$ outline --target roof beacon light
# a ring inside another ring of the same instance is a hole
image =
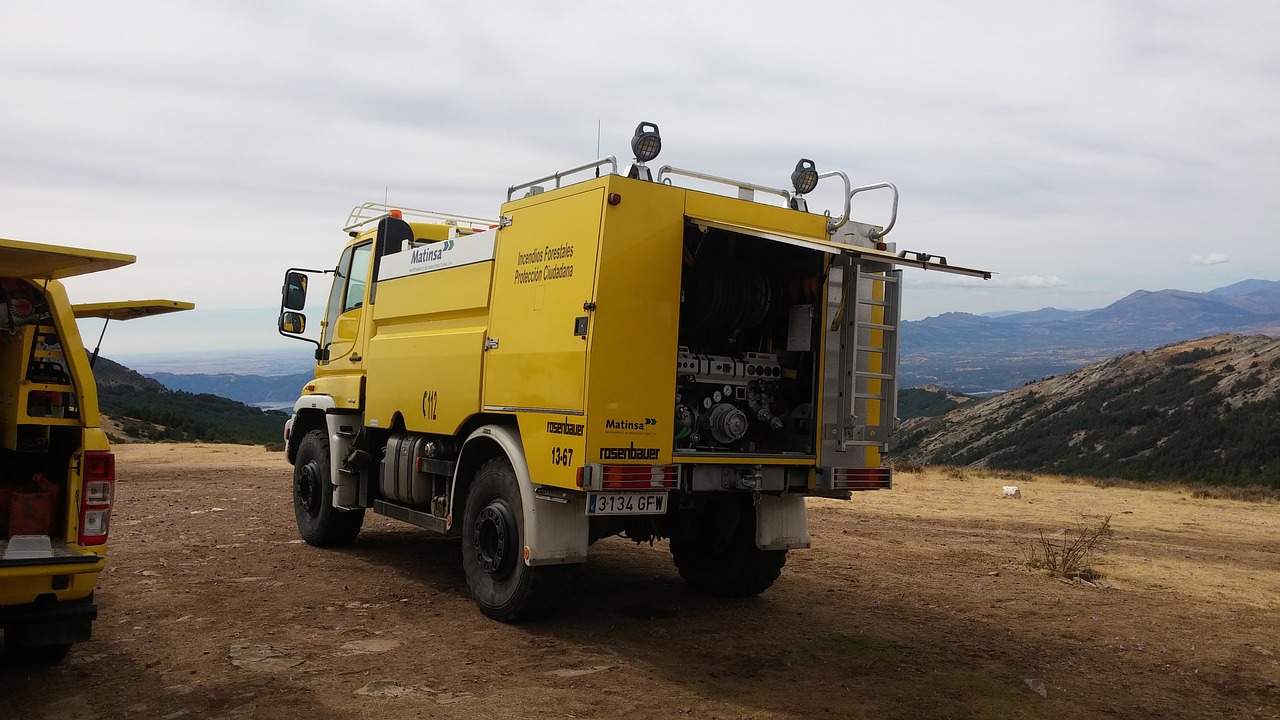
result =
[[[654,123],[640,122],[631,141],[631,147],[637,162],[642,163],[655,159],[661,151],[661,141],[658,128]]]
[[[797,164],[791,176],[791,180],[796,193],[802,195],[813,191],[818,183],[819,177],[815,164],[812,160],[801,158]]]

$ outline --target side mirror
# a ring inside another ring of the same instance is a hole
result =
[[[283,299],[283,307],[288,310],[301,311],[305,306],[307,287],[307,277],[304,273],[288,271],[282,291]],[[282,324],[284,319],[282,316]]]
[[[286,334],[298,335],[305,332],[306,319],[304,314],[296,312],[286,311],[281,314],[279,321],[279,332]]]

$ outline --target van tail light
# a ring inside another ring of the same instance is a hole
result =
[[[82,488],[79,512],[80,518],[79,543],[86,546],[106,544],[108,536],[111,506],[114,492],[115,469],[113,452],[105,451],[86,451],[84,455],[82,470]]]

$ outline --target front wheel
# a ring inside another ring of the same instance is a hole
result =
[[[318,429],[307,433],[299,444],[294,468],[293,495],[295,514],[301,537],[310,545],[322,547],[338,547],[348,545],[355,541],[364,520],[364,508],[352,510],[341,510],[332,506],[333,484],[330,477],[330,451],[326,430]]]
[[[487,616],[505,622],[519,622],[544,617],[554,611],[561,594],[565,568],[557,566],[529,566],[524,561],[522,502],[517,478],[509,461],[504,457],[497,457],[483,464],[473,480],[467,497],[462,526],[462,557],[468,585],[479,608]]]
[[[674,562],[681,576],[689,586],[700,592],[719,597],[745,597],[759,594],[770,587],[779,576],[786,560],[787,550],[761,550],[755,545],[756,511],[747,495],[726,495],[714,499],[693,512],[681,529],[671,535],[670,545]]]

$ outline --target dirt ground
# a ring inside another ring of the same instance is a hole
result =
[[[562,612],[550,621],[513,627],[484,619],[469,598],[455,541],[434,540],[415,528],[370,514],[359,541],[348,550],[319,550],[298,541],[290,501],[290,468],[281,454],[243,446],[118,445],[119,478],[108,566],[96,594],[100,609],[94,637],[55,668],[34,670],[5,664],[0,681],[0,718],[381,718],[1099,718],[1280,718],[1280,506],[1021,478],[1021,500],[1000,497],[1007,478],[933,470],[899,476],[894,491],[857,494],[852,502],[810,501],[812,549],[792,552],[778,584],[759,598],[728,602],[693,594],[679,579],[665,544],[638,545],[616,538],[597,543]],[[1060,581],[1024,566],[1039,537],[1096,525],[1109,514],[1113,533],[1094,561],[1102,587]]]

